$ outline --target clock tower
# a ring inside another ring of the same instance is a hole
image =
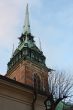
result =
[[[47,90],[48,82],[48,72],[49,72],[52,70],[48,68],[47,67],[45,63],[45,59],[46,59],[44,55],[43,56],[43,52],[36,46],[34,39],[34,37],[31,33],[29,19],[28,5],[27,4],[25,16],[25,21],[23,29],[23,32],[19,39],[19,41],[20,41],[18,46],[14,52],[9,62],[8,63],[8,68],[7,72],[6,77],[13,79],[26,85],[32,86],[33,88],[34,84],[34,80],[36,76],[37,81],[37,85],[39,90],[40,90],[46,91]]]

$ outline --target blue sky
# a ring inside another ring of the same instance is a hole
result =
[[[42,48],[43,52],[46,57],[46,62],[47,66],[52,68],[55,69],[68,71],[73,72],[73,0],[27,0],[11,0],[13,1],[7,0],[0,0],[0,74],[5,74],[7,69],[7,64],[11,56],[13,44],[15,45],[15,49],[17,47],[18,43],[18,37],[20,37],[23,29],[25,14],[25,9],[27,1],[29,4],[29,12],[31,29],[31,33],[35,36],[36,43],[39,47],[39,36],[41,40]]]

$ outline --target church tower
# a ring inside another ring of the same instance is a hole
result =
[[[26,85],[31,86],[33,87],[34,85],[34,80],[36,77],[37,81],[37,82],[39,90],[45,90],[43,91],[47,90],[48,82],[48,72],[49,72],[52,70],[48,68],[47,67],[45,63],[45,59],[46,59],[44,55],[43,56],[43,52],[36,46],[34,39],[34,37],[31,33],[29,19],[28,5],[27,4],[25,16],[25,21],[23,29],[23,32],[20,38],[19,39],[20,41],[18,46],[15,51],[14,51],[12,56],[9,62],[8,63],[8,68],[7,72],[6,77],[13,79]]]

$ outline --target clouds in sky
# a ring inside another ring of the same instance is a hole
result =
[[[68,69],[72,69],[73,61],[73,1],[71,0],[45,0],[47,1],[43,0],[11,0],[13,1],[7,0],[0,0],[0,73],[4,74],[6,70],[6,66],[8,61],[11,56],[12,47],[13,43],[15,44],[15,48],[16,48],[18,43],[18,39],[17,38],[21,36],[24,21],[25,7],[27,1],[29,3],[30,21],[31,27],[31,31],[34,36],[36,36],[35,39],[37,39],[40,37],[42,45],[42,49],[47,58],[47,65],[53,68]],[[38,44],[38,40],[37,40],[37,44]]]

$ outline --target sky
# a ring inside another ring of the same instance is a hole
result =
[[[29,7],[29,15],[30,19],[31,33],[35,36],[35,40],[38,47],[39,47],[39,39],[40,37],[42,50],[46,58],[46,63],[49,68],[60,70],[62,71],[73,72],[73,0],[0,0],[0,74],[4,75],[6,73],[7,69],[7,64],[11,58],[13,45],[14,43],[15,50],[18,45],[19,39],[18,41],[18,37],[20,37],[22,33],[24,22],[26,5],[28,1]]]

